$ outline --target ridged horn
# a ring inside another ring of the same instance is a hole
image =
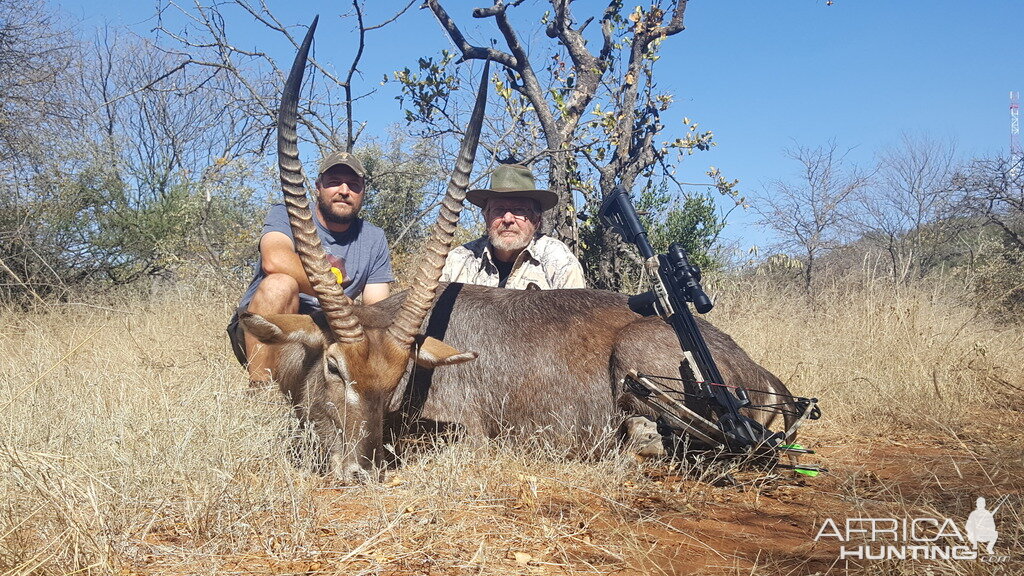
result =
[[[305,180],[298,152],[297,133],[298,101],[307,58],[318,20],[318,15],[313,21],[299,49],[284,88],[278,113],[278,156],[280,179],[296,249],[304,269],[324,311],[331,329],[339,342],[361,342],[364,337],[362,326],[352,311],[352,300],[346,296],[330,269],[322,244],[313,221],[304,184]]]
[[[436,292],[443,267],[453,242],[456,229],[463,206],[480,137],[485,112],[490,61],[486,61],[483,71],[471,119],[466,131],[452,175],[434,227],[421,255],[421,262],[410,292],[388,330],[391,335],[406,348],[410,347],[424,319],[436,300]]]

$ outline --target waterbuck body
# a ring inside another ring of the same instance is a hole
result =
[[[451,283],[444,288],[427,321],[424,333],[460,350],[478,351],[477,360],[435,370],[417,369],[400,385],[388,407],[392,412],[400,412],[404,425],[416,420],[460,425],[467,434],[494,437],[510,433],[541,434],[587,450],[600,448],[628,414],[652,415],[622,389],[623,378],[630,370],[678,378],[682,355],[677,337],[668,324],[659,317],[643,318],[628,308],[626,296],[608,291],[583,289],[540,291],[521,291]],[[789,394],[780,380],[749,357],[729,336],[701,318],[697,320],[727,382],[741,384],[752,391]],[[378,305],[382,313],[399,304],[403,297],[402,293]],[[756,412],[749,414],[769,426],[774,413]],[[692,398],[688,405],[706,415],[707,406]]]

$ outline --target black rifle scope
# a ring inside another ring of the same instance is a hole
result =
[[[689,261],[686,251],[679,243],[673,243],[669,247],[665,258],[671,274],[678,285],[683,291],[685,299],[693,304],[698,313],[705,314],[713,308],[713,303],[703,290],[700,284],[701,276],[700,268]]]

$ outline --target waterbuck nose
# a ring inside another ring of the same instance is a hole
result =
[[[373,476],[369,471],[361,467],[358,462],[351,460],[345,460],[337,456],[333,456],[331,466],[331,474],[337,482],[343,485],[367,484],[372,480]]]
[[[348,467],[343,473],[348,481],[348,484],[368,484],[372,479],[371,474],[366,470],[360,467],[358,464],[352,463]]]

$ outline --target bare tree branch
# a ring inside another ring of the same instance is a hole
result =
[[[405,6],[391,17],[379,24],[366,27],[364,31],[370,31],[380,29],[395,21],[409,10],[416,1],[417,0],[410,0]]]
[[[464,35],[437,0],[426,0],[425,6],[431,9],[437,19],[465,59],[471,59],[492,60],[518,72],[520,64],[512,55],[498,50],[471,45],[466,39]]]
[[[358,47],[343,84],[343,88],[346,96],[346,113],[347,129],[346,150],[351,151],[355,143],[353,131],[353,122],[351,84],[352,77],[356,71],[364,50],[365,42],[365,29],[363,19],[362,11],[358,0],[353,0],[352,4],[357,16],[358,26]]]

